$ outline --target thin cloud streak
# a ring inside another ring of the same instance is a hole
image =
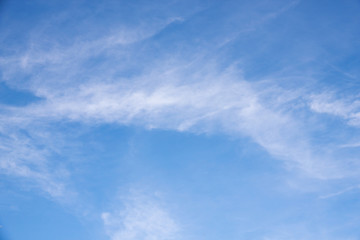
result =
[[[360,101],[356,99],[352,99],[349,97],[348,99],[336,98],[332,94],[328,93],[324,93],[319,95],[314,95],[310,97],[310,109],[315,112],[327,114],[336,116],[342,118],[347,121],[350,126],[360,127]]]
[[[0,160],[0,169],[1,173],[17,177],[21,179],[26,179],[38,186],[51,197],[58,200],[62,199],[69,193],[66,189],[65,179],[67,178],[68,173],[65,169],[58,166],[54,167],[49,166],[49,158],[51,155],[51,151],[44,149],[40,146],[35,146],[40,143],[32,138],[32,137],[18,131],[15,130],[11,131],[1,131],[2,136],[0,138],[1,141],[0,148],[1,155]]]
[[[164,240],[179,239],[180,228],[173,218],[172,218],[167,210],[163,207],[153,198],[140,193],[135,193],[133,192],[118,204],[123,206],[123,208],[116,208],[109,212],[103,212],[101,215],[102,220],[106,231],[111,240],[134,240],[138,239],[151,240]]]

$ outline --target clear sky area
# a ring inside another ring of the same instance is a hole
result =
[[[356,0],[270,0],[126,0],[72,0],[0,0],[0,240],[278,240],[360,240],[360,1]]]

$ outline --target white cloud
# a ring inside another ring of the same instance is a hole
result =
[[[336,98],[333,94],[327,93],[316,95],[312,95],[310,98],[310,108],[315,112],[328,114],[340,117],[344,119],[349,125],[353,126],[360,127],[360,101],[356,99],[355,100],[350,98],[346,99],[347,98]]]
[[[147,240],[165,240],[178,239],[180,229],[178,225],[167,210],[159,203],[159,201],[149,196],[142,194],[132,194],[122,203],[125,207],[109,212],[103,212],[101,215],[106,231],[111,240],[136,240],[140,239]]]
[[[192,66],[174,67],[172,71],[168,69],[164,72],[161,67],[148,74],[143,75],[130,79],[119,79],[115,81],[104,83],[98,81],[86,83],[61,90],[51,89],[42,93],[46,101],[31,105],[24,112],[27,116],[51,120],[67,119],[75,121],[91,123],[115,123],[127,125],[138,125],[149,128],[173,129],[173,130],[211,133],[218,132],[233,135],[241,135],[250,137],[272,155],[285,161],[287,166],[300,168],[306,173],[313,177],[322,178],[334,178],[343,177],[346,171],[319,149],[315,149],[310,145],[308,132],[303,130],[306,126],[294,118],[291,113],[286,113],[282,108],[288,108],[286,101],[287,97],[280,101],[269,101],[268,92],[263,93],[263,86],[259,83],[249,83],[233,68],[221,71],[212,65]],[[278,90],[276,94],[289,94]]]
[[[354,143],[349,143],[340,145],[341,148],[356,148],[360,147],[360,142],[356,142]]]
[[[320,196],[319,198],[324,199],[335,197],[343,194],[353,190],[355,189],[359,189],[360,187],[360,186],[351,186],[339,191],[325,195]]]
[[[70,198],[72,194],[68,188],[67,183],[69,174],[65,167],[60,163],[50,160],[59,149],[57,139],[53,139],[54,133],[49,136],[44,128],[39,128],[34,124],[29,125],[24,121],[10,117],[9,120],[0,120],[0,173],[15,177],[22,179],[26,188],[33,186],[39,188],[48,196],[58,201],[66,201]]]
[[[115,79],[103,82],[95,79],[87,82],[78,83],[62,88],[54,88],[50,85],[43,88],[41,93],[45,100],[31,105],[22,110],[22,117],[29,119],[41,119],[45,121],[56,121],[64,119],[89,123],[114,123],[126,125],[135,125],[151,128],[171,129],[179,131],[203,132],[210,133],[218,132],[233,135],[248,136],[272,155],[283,160],[288,167],[300,169],[310,176],[323,179],[344,177],[348,172],[345,167],[340,165],[329,156],[322,152],[320,148],[315,149],[310,145],[308,132],[301,129],[307,128],[300,121],[296,120],[291,113],[284,111],[283,107],[287,109],[287,97],[271,100],[261,83],[251,83],[244,80],[241,74],[234,68],[220,70],[213,64],[205,64],[201,62],[202,66],[198,63],[190,65],[182,65],[164,69],[160,66],[153,68],[151,72],[127,79]],[[285,91],[277,90],[276,94],[289,94]],[[265,87],[269,87],[268,82]]]

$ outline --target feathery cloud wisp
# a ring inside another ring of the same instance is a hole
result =
[[[138,239],[151,240],[163,240],[178,239],[178,235],[180,229],[177,223],[172,219],[170,215],[156,200],[142,194],[133,194],[125,200],[124,209],[116,209],[112,212],[103,212],[101,215],[105,228],[105,229],[111,240],[134,240]]]

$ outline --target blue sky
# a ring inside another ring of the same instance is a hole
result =
[[[280,0],[230,1],[80,1],[15,1],[7,0],[0,3],[0,238],[8,240],[36,239],[73,240],[283,240],[360,240],[360,128],[360,1],[341,1]]]

